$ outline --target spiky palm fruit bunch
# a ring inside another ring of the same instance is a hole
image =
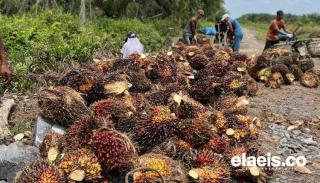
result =
[[[263,52],[262,56],[266,58],[268,60],[272,60],[277,58],[281,56],[291,56],[292,52],[289,50],[285,48],[271,48],[273,49],[268,49]]]
[[[163,89],[158,89],[151,92],[146,95],[146,97],[151,105],[155,106],[168,105],[168,101],[172,93],[177,92],[183,89],[182,86],[177,85],[173,84],[172,84],[170,85],[169,85]]]
[[[224,112],[216,111],[212,114],[211,119],[211,123],[216,127],[218,132],[221,134],[221,133],[225,133],[228,127],[228,122],[223,113]]]
[[[200,70],[204,68],[205,68],[205,66],[209,63],[209,59],[204,55],[200,54],[196,54],[198,55],[195,55],[189,59],[188,58],[188,62],[189,62],[191,67],[196,70]]]
[[[191,119],[187,119],[183,120],[179,126],[179,130],[180,132],[179,134],[180,138],[191,144],[196,149],[207,143],[213,136],[214,134],[212,127],[209,120],[209,115],[204,113],[203,114],[199,114],[198,118]]]
[[[210,141],[203,147],[206,149],[208,149],[216,153],[221,154],[225,152],[226,150],[230,145],[229,139],[227,137],[223,136],[217,136],[219,137],[214,137],[210,139]]]
[[[130,94],[132,95],[127,95],[121,98],[120,100],[124,105],[127,108],[134,112],[145,112],[150,111],[151,105],[148,100],[147,100],[143,94]]]
[[[207,65],[205,69],[200,70],[196,75],[196,78],[204,78],[210,76],[215,76],[220,77],[224,76],[227,72],[229,68],[230,63],[226,61],[222,60],[217,60],[219,61],[213,61]]]
[[[177,62],[176,64],[177,70],[178,72],[187,73],[192,73],[194,69],[190,66],[190,63],[186,61],[182,61],[184,62]]]
[[[228,167],[226,166],[221,165],[219,166],[206,166],[204,167],[191,169],[188,173],[191,182],[196,183],[226,183],[230,182],[231,177],[230,176],[230,171]]]
[[[128,77],[128,83],[129,81],[132,85],[132,87],[130,87],[129,91],[132,92],[140,93],[144,93],[151,89],[151,82],[145,75],[144,71],[141,70],[140,72],[129,72],[131,71],[126,72],[126,73]]]
[[[202,51],[204,54],[206,56],[210,59],[214,58],[216,50],[218,49],[209,44],[206,45],[202,46]]]
[[[93,135],[93,131],[103,127],[113,128],[112,122],[107,119],[100,121],[92,114],[88,114],[83,117],[72,125],[70,127],[67,132],[65,136],[65,149],[73,150],[76,149],[84,147],[89,147],[89,144],[91,139]]]
[[[47,161],[43,160],[36,160],[28,166],[23,169],[21,173],[16,179],[15,183],[65,183],[66,181],[63,174],[59,172],[57,168],[54,166],[49,164]]]
[[[299,66],[295,64],[294,64],[289,67],[290,71],[294,76],[296,80],[300,80],[301,76],[302,78],[303,72]]]
[[[295,79],[294,75],[292,74],[287,66],[283,64],[276,64],[271,67],[271,72],[274,73],[278,72],[281,73],[282,76],[284,80],[285,85],[286,84],[292,84]]]
[[[284,80],[281,73],[277,72],[275,73],[273,73],[267,81],[266,86],[270,87],[274,89],[279,88],[281,88],[281,86],[284,82]]]
[[[231,71],[227,73],[226,74],[223,78],[223,82],[225,91],[228,92],[233,92],[237,94],[238,95],[243,95],[245,92],[247,88],[247,82],[248,78],[241,76],[243,75],[237,72]]]
[[[300,83],[304,86],[310,88],[317,88],[319,84],[319,79],[317,75],[315,73],[311,72],[307,72],[303,74],[300,79]]]
[[[59,170],[63,171],[70,181],[82,181],[86,182],[88,181],[92,182],[96,182],[101,178],[101,174],[102,170],[101,166],[99,163],[98,159],[92,151],[88,149],[83,148],[73,151],[69,152],[65,153],[65,154],[58,163],[57,166]],[[77,171],[80,174],[76,175]]]
[[[246,62],[248,59],[247,55],[242,53],[237,52],[233,52],[231,55],[230,61],[233,62],[238,61],[242,62]]]
[[[228,61],[232,58],[231,57],[230,53],[229,53],[225,51],[220,49],[221,50],[218,50],[215,54],[214,60],[215,62],[220,61]]]
[[[130,139],[125,135],[116,131],[108,129],[101,129],[96,131],[93,136],[91,140],[90,144],[94,151],[94,152],[103,168],[104,172],[108,172],[112,171],[121,172],[129,170],[132,168],[136,160],[137,156],[135,148],[132,143]]]
[[[204,45],[206,45],[210,43],[210,40],[207,36],[199,34],[197,36],[197,44]]]
[[[229,160],[230,160],[234,157],[237,156],[241,157],[241,155],[248,152],[249,150],[246,146],[242,145],[237,145],[235,146],[230,146],[230,148],[226,150],[225,154],[224,154],[226,159]]]
[[[247,69],[246,62],[240,61],[236,61],[232,62],[228,69],[230,71],[234,71],[242,73],[245,73]]]
[[[180,122],[180,120],[173,114],[168,106],[157,106],[152,108],[150,114],[142,115],[139,120],[135,129],[134,136],[135,141],[139,144],[140,148],[140,153],[162,143],[167,139],[176,135],[178,131],[177,127]]]
[[[262,81],[267,83],[269,78],[271,77],[273,73],[272,74],[271,67],[266,67],[268,68],[261,69],[260,72],[259,70],[255,79],[259,81]]]
[[[185,58],[188,60],[192,58],[194,56],[198,54],[201,54],[202,52],[202,50],[197,46],[191,45],[193,46],[187,46],[184,52]]]
[[[221,158],[216,154],[212,151],[207,149],[201,149],[197,151],[196,151],[193,157],[192,163],[192,167],[195,168],[199,168],[207,166],[213,166],[221,164]]]
[[[192,83],[192,85],[190,89],[190,95],[195,99],[203,103],[207,103],[211,101],[211,99],[213,99],[220,90],[222,87],[222,83],[220,78],[214,76],[212,77],[210,76],[209,78],[203,79],[198,80]]]
[[[115,72],[126,71],[139,72],[141,69],[138,63],[133,59],[118,59],[114,61],[113,62],[113,63],[110,69],[110,72]]]
[[[238,97],[234,94],[226,94],[228,95],[223,95],[219,97],[215,103],[215,109],[219,111],[224,111],[235,106],[238,102]]]
[[[202,104],[195,100],[190,97],[189,96],[187,92],[183,91],[180,91],[176,93],[172,93],[170,98],[169,100],[169,104],[170,108],[175,114],[178,118],[182,119],[193,118],[197,118],[200,112],[205,112],[207,109]]]
[[[81,118],[83,114],[87,111],[87,108],[84,100],[79,93],[68,87],[61,86],[54,88],[50,88],[42,90],[38,95],[38,103],[40,110],[40,115],[57,124],[64,126],[69,126],[75,121]]]
[[[105,74],[109,72],[112,66],[112,62],[110,61],[102,61],[100,62],[91,64],[90,67],[94,67],[100,70]]]
[[[142,168],[142,170],[134,172],[133,177],[133,182],[136,183],[161,183],[161,177],[165,180],[173,180],[180,183],[186,182],[185,173],[183,167],[177,162],[166,156],[159,154],[152,153],[148,153],[140,157],[137,166]],[[144,169],[154,170],[156,171],[143,171],[143,170]]]
[[[39,149],[41,157],[46,158],[50,149],[54,149],[58,152],[62,152],[64,147],[62,147],[62,142],[61,144],[62,139],[62,135],[56,133],[52,131],[53,132],[48,133],[45,137],[41,145],[40,144],[40,149]]]
[[[305,58],[307,59],[300,60],[298,64],[299,64],[300,67],[303,72],[306,72],[312,69],[313,67],[314,69],[314,61],[310,58]]]
[[[272,65],[280,64],[284,64],[289,67],[290,66],[296,63],[294,62],[293,57],[294,56],[289,55],[291,56],[280,56],[277,58],[271,61]]]
[[[100,99],[104,96],[103,89],[103,85],[104,75],[103,71],[95,67],[91,66],[86,66],[88,67],[73,70],[68,73],[61,79],[60,84],[66,86],[68,86],[72,88],[82,94],[83,94],[85,99],[90,103],[96,100]]]
[[[93,112],[97,119],[115,119],[124,118],[130,116],[132,112],[131,106],[125,106],[129,104],[126,104],[122,101],[116,98],[108,98],[110,99],[106,99],[99,101],[96,102],[91,105],[90,108]]]
[[[189,143],[185,141],[175,137],[167,140],[163,143],[154,149],[152,152],[161,153],[176,160],[182,161],[184,164],[190,166],[191,162],[193,158],[193,154],[195,151]]]
[[[127,74],[120,72],[113,72],[115,73],[111,73],[105,78],[104,83],[104,94],[109,97],[112,96],[120,96],[126,93],[128,93],[129,89],[133,86],[131,82],[130,84],[128,77],[129,78]]]
[[[259,87],[257,81],[252,78],[251,78],[249,79],[248,79],[247,83],[247,87],[246,91],[249,96],[256,96],[259,90]]]

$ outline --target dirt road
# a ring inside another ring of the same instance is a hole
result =
[[[257,116],[261,119],[263,126],[260,132],[258,142],[264,153],[270,152],[273,155],[279,155],[283,160],[289,156],[305,156],[308,161],[307,168],[312,171],[308,173],[302,173],[300,169],[283,167],[276,169],[271,182],[276,183],[297,183],[306,182],[314,183],[319,182],[320,170],[320,148],[319,144],[320,140],[320,121],[320,88],[314,89],[305,88],[298,83],[288,86],[284,86],[280,89],[273,89],[267,88],[261,83],[259,84],[260,88],[258,95],[252,98],[249,107],[249,113],[254,116]],[[245,34],[241,50],[249,56],[253,54],[259,55],[262,51],[264,46],[264,42],[258,41],[255,37],[254,31],[244,29]],[[316,60],[315,69],[320,69],[320,60]]]

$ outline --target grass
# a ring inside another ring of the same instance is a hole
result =
[[[241,25],[246,28],[252,30],[256,32],[256,38],[259,40],[263,41],[266,39],[266,35],[269,27],[269,24],[265,23],[258,23],[246,22],[242,22]],[[312,34],[316,36],[320,36],[320,25],[311,24],[307,24],[302,26],[301,27],[297,33],[298,38],[301,39],[305,39],[310,37],[310,34]],[[290,24],[289,23],[288,28],[290,31],[294,31],[294,29],[299,25],[294,24]]]

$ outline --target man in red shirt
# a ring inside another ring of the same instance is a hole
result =
[[[4,76],[6,79],[6,83],[10,83],[12,78],[12,76],[11,71],[10,71],[7,57],[4,46],[1,36],[0,38],[0,76]]]
[[[292,37],[292,35],[287,29],[287,27],[284,21],[284,15],[283,11],[279,10],[278,12],[277,10],[277,18],[273,20],[272,21],[269,27],[268,34],[267,32],[266,44],[264,49],[266,49],[270,48],[274,45],[278,43],[279,43],[279,34],[285,34],[288,38]],[[281,32],[282,29],[285,32]]]

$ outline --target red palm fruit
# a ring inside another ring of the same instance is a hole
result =
[[[65,153],[65,154],[60,161],[59,161],[57,166],[59,170],[63,171],[70,181],[74,181],[72,174],[75,174],[77,171],[82,173],[75,177],[79,179],[77,180],[86,181],[97,182],[101,177],[101,173],[102,171],[101,166],[98,161],[98,158],[90,151],[92,150],[81,148],[83,149],[77,149],[77,150]]]
[[[61,142],[62,138],[62,135],[56,133],[52,131],[53,132],[48,133],[45,137],[41,145],[39,150],[40,152],[41,157],[46,158],[48,156],[48,152],[50,148],[54,148],[58,152],[62,152],[64,147],[63,146]]]
[[[200,149],[202,150],[197,151],[194,156],[193,158],[192,165],[193,168],[198,168],[208,166],[213,166],[218,165],[220,164],[220,160],[221,158],[216,155],[213,151],[205,149]]]
[[[40,114],[45,118],[57,124],[64,126],[69,126],[79,119],[87,112],[87,108],[84,100],[79,93],[68,87],[60,86],[55,88],[50,88],[40,91],[38,98],[38,103],[41,110]]]
[[[132,143],[130,139],[125,135],[113,130],[105,129],[101,129],[96,131],[93,136],[90,143],[97,157],[105,172],[116,171],[120,171],[121,172],[129,170],[133,167],[133,165],[136,160],[137,156],[135,148]]]
[[[55,166],[51,165],[49,165],[47,161],[41,160],[36,160],[36,161],[32,163],[28,166],[23,169],[20,175],[16,178],[16,182],[19,183],[65,183],[66,181],[62,173],[59,172]]]
[[[213,137],[205,146],[205,148],[210,150],[216,153],[222,154],[223,153],[224,153],[229,146],[230,144],[229,139],[223,136],[221,137]]]
[[[228,160],[235,156],[240,156],[241,158],[241,155],[248,152],[248,148],[246,146],[236,145],[237,146],[233,146],[228,149],[227,150],[225,154],[225,156]]]
[[[172,114],[171,110],[166,106],[157,106],[152,109],[151,114],[143,115],[141,115],[141,116],[136,127],[134,136],[136,141],[137,141],[141,148],[141,151],[152,148],[153,147],[160,144],[167,139],[176,135],[178,131],[177,126],[179,124],[180,120]]]

